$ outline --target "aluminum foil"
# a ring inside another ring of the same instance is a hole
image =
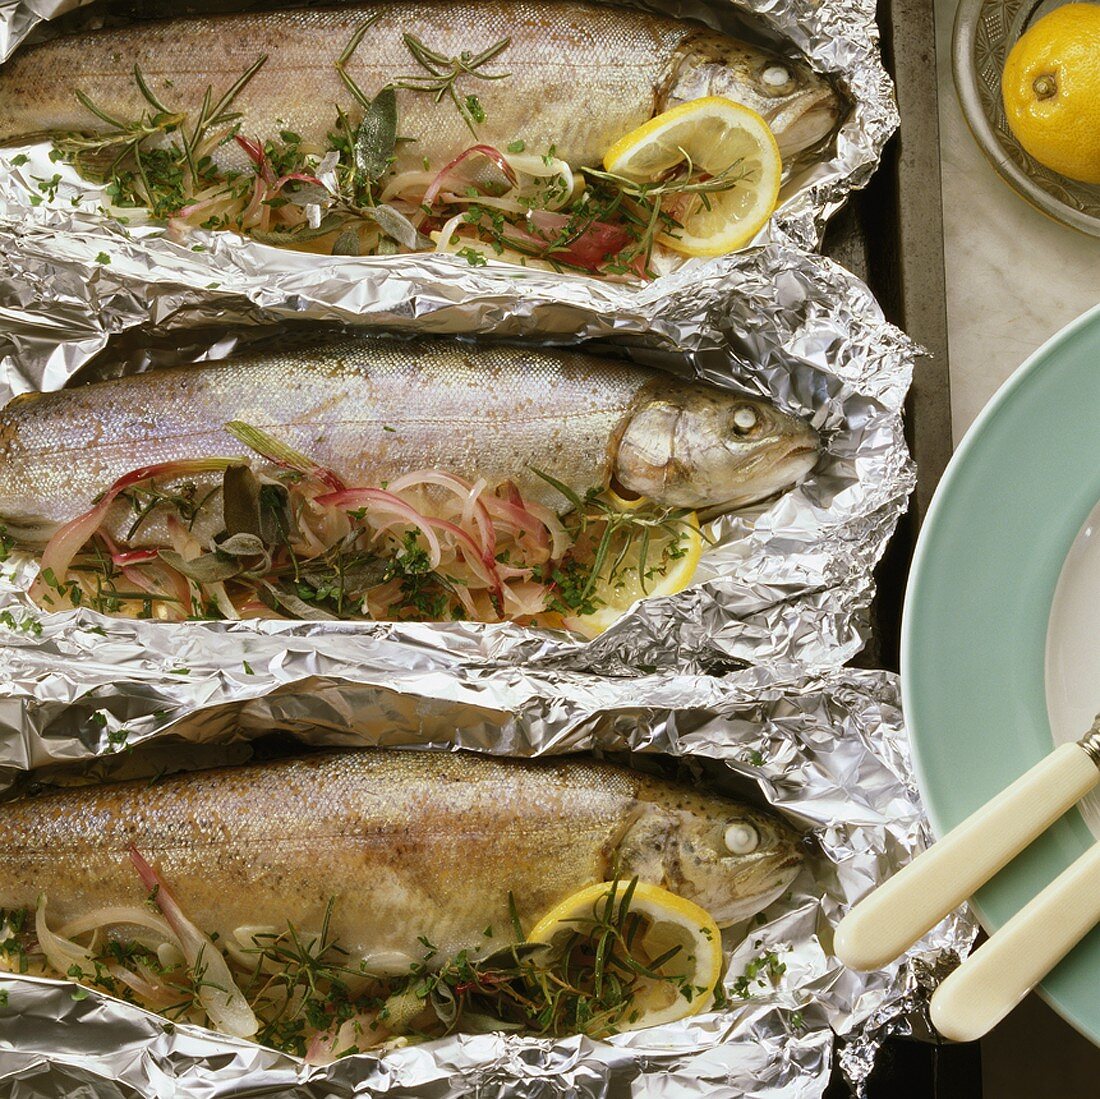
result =
[[[689,279],[681,274],[622,303],[620,312],[601,310],[588,281],[575,280],[577,334],[597,340],[594,348],[767,397],[816,426],[827,450],[807,482],[771,504],[717,521],[693,584],[675,596],[648,599],[590,644],[565,633],[503,625],[361,623],[325,626],[282,623],[172,626],[104,618],[87,611],[43,617],[45,636],[63,645],[94,623],[120,652],[156,649],[165,629],[188,648],[256,631],[322,648],[327,637],[359,636],[366,643],[400,642],[429,653],[444,649],[457,660],[630,675],[649,668],[708,671],[720,663],[799,663],[810,669],[834,668],[863,645],[874,568],[914,484],[900,416],[917,349],[883,317],[867,289],[852,275],[820,256],[775,243],[732,258],[725,268]],[[81,378],[227,355],[241,343],[284,338],[318,317],[422,332],[478,330],[481,337],[529,338],[558,312],[504,292],[450,301],[448,284],[436,281],[415,304],[415,317],[378,302],[379,313],[357,314],[354,301],[326,311],[304,301],[272,303],[258,312],[241,297],[170,289],[155,282],[147,268],[132,280],[121,262],[99,269],[57,252],[57,241],[31,235],[10,241],[8,257],[14,269],[0,276],[0,301],[15,302],[0,329],[7,389],[55,388],[80,369]],[[7,565],[0,574],[0,607],[18,615],[29,573]],[[88,358],[117,329],[123,330],[98,360]],[[258,275],[254,289],[263,297],[267,283]],[[251,322],[279,319],[274,328]]]
[[[358,1055],[322,1068],[193,1026],[166,1028],[157,1017],[98,993],[76,1002],[68,983],[4,976],[8,1004],[0,1009],[0,1081],[20,1096],[104,1095],[301,1096],[534,1096],[721,1095],[793,1099],[823,1095],[835,1050],[853,1085],[862,1086],[886,1033],[918,1033],[929,989],[970,947],[976,926],[967,912],[956,912],[916,945],[902,961],[872,975],[846,971],[831,954],[832,931],[845,909],[929,843],[928,827],[912,780],[895,676],[844,669],[821,677],[758,668],[722,677],[646,676],[626,683],[568,673],[547,677],[516,670],[457,670],[415,651],[366,653],[341,643],[323,658],[255,636],[247,647],[250,670],[222,663],[191,664],[186,651],[170,654],[187,675],[164,676],[161,653],[135,654],[115,668],[110,648],[91,659],[52,646],[4,652],[0,730],[6,778],[57,778],[56,761],[81,762],[99,777],[240,758],[252,737],[278,729],[314,744],[454,747],[518,757],[586,750],[623,754],[636,767],[674,769],[738,796],[769,803],[813,836],[806,870],[741,941],[732,935],[728,988],[762,952],[774,951],[785,969],[776,979],[754,980],[729,1009],[608,1040],[455,1036],[378,1055]],[[126,751],[110,733],[129,729]]]
[[[849,111],[828,147],[814,160],[794,164],[783,187],[779,210],[756,240],[792,240],[807,248],[817,247],[827,217],[842,205],[849,191],[866,183],[898,121],[892,84],[880,61],[874,0],[652,0],[641,5],[663,13],[694,18],[732,33],[747,33],[774,46],[800,51],[820,73],[828,74],[849,100]],[[74,171],[48,160],[49,145],[0,151],[0,224],[10,231],[59,233],[69,244],[90,246],[90,257],[105,250],[112,255],[131,239],[125,227],[107,223],[98,213],[100,190],[80,180]],[[340,264],[285,252],[232,237],[198,234],[187,243],[226,241],[210,255],[182,264],[186,249],[171,243],[159,228],[134,231],[151,266],[170,271],[193,289],[251,278],[262,268],[270,276],[272,294],[286,296],[306,271],[329,271],[311,282],[330,283],[322,297],[343,296],[332,288]],[[84,6],[91,0],[8,0],[0,3],[0,61],[5,60],[27,37],[41,37],[48,21]],[[391,298],[397,282],[415,291],[418,276],[400,259],[359,260],[356,269],[362,302]],[[431,281],[482,283],[483,278],[462,259],[442,258],[429,267]],[[562,281],[558,275],[526,277],[525,281],[553,300]],[[68,21],[67,31],[102,24],[102,6]],[[693,274],[726,267],[728,259],[690,261],[679,269]],[[64,181],[45,201],[37,183],[60,171]],[[139,5],[161,14],[179,14],[180,4]],[[19,153],[32,157],[26,165],[15,167],[11,158]],[[233,0],[236,8],[263,6],[255,0]],[[489,284],[498,277],[495,270],[484,277]]]

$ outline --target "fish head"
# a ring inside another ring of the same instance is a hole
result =
[[[629,829],[619,846],[619,873],[622,878],[634,877],[657,883],[704,908],[719,926],[728,926],[748,918],[767,907],[787,890],[804,863],[800,835],[780,818],[726,798],[685,788],[672,804],[659,809],[650,805]]]
[[[701,385],[686,385],[652,392],[635,410],[620,437],[614,463],[614,486],[619,493],[646,496],[663,505],[696,509],[707,517],[759,501],[786,490],[805,477],[818,461],[820,443],[817,433],[803,420],[788,414],[767,401]]]
[[[676,76],[667,98],[666,108],[706,96],[724,97],[751,108],[768,122],[784,160],[823,141],[835,129],[843,110],[842,98],[826,79],[804,63],[715,33],[701,32],[686,42]]]

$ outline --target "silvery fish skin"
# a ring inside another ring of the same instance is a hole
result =
[[[511,937],[507,895],[511,893],[525,930],[578,889],[615,876],[658,884],[701,905],[723,926],[748,918],[782,894],[803,865],[796,834],[782,821],[733,801],[667,780],[578,756],[557,761],[517,761],[461,753],[358,750],[178,775],[150,784],[144,780],[54,793],[0,806],[0,908],[32,907],[44,891],[51,921],[67,921],[118,905],[141,904],[146,894],[127,856],[131,844],[160,872],[189,918],[203,930],[230,937],[237,928],[258,925],[316,931],[332,899],[332,935],[354,957],[388,959],[398,971],[423,955],[420,935],[434,943],[441,959],[486,943],[485,927],[494,928],[494,943]]]
[[[542,155],[554,145],[557,155],[573,165],[596,165],[614,142],[658,113],[687,100],[708,95],[724,95],[756,110],[770,123],[784,157],[817,143],[833,129],[843,108],[834,90],[807,66],[715,32],[698,24],[600,4],[470,1],[399,3],[177,19],[53,40],[19,54],[0,71],[0,144],[43,133],[104,130],[108,125],[79,104],[73,92],[78,89],[114,118],[136,119],[149,109],[132,78],[136,63],[153,91],[171,110],[196,111],[208,86],[219,97],[264,53],[268,59],[233,106],[243,113],[242,133],[264,141],[290,129],[312,145],[322,146],[335,121],[337,104],[349,111],[356,105],[333,65],[364,21],[375,19],[346,69],[367,96],[403,78],[428,76],[402,38],[408,32],[445,58],[475,55],[507,37],[511,43],[480,72],[510,75],[497,81],[462,75],[455,86],[461,96],[476,95],[486,114],[475,139],[501,147],[521,140],[529,153]],[[446,98],[437,105],[432,95],[401,88],[398,92],[399,135],[413,140],[399,143],[395,170],[440,167],[476,141],[454,105]]]
[[[629,364],[573,352],[471,345],[449,340],[404,341],[352,334],[315,348],[250,354],[215,365],[172,368],[51,393],[20,396],[0,412],[0,522],[23,544],[41,544],[62,524],[85,511],[119,477],[139,467],[182,459],[241,456],[245,448],[223,426],[232,419],[245,421],[338,473],[349,486],[379,486],[415,469],[435,469],[495,485],[511,480],[526,498],[565,511],[567,500],[534,470],[547,474],[583,496],[589,489],[612,486],[673,506],[710,509],[745,505],[791,486],[816,464],[818,439],[808,425],[767,403]],[[167,545],[163,521],[144,522],[131,545]],[[108,529],[124,541],[134,518],[124,500],[115,504]],[[207,504],[202,528],[212,534],[221,529],[219,495]]]

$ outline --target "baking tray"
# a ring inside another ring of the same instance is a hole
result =
[[[930,352],[918,364],[907,404],[907,438],[917,463],[918,484],[910,505],[878,569],[870,642],[854,663],[898,671],[902,601],[917,534],[933,493],[952,452],[934,15],[931,0],[881,0],[877,10],[885,65],[895,80],[901,119],[900,130],[887,147],[878,172],[829,224],[823,250],[867,282],[888,317]],[[888,1039],[867,1086],[867,1099],[978,1099],[982,1094],[979,1045]],[[825,1099],[841,1099],[850,1092],[836,1072]]]

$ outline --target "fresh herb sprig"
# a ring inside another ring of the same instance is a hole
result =
[[[638,880],[614,880],[590,912],[573,919],[552,944],[526,942],[513,899],[509,897],[513,941],[479,956],[469,949],[444,959],[430,939],[420,937],[423,953],[404,975],[379,977],[366,961],[355,961],[332,932],[336,898],[329,898],[319,932],[308,933],[290,924],[282,931],[255,930],[249,943],[234,946],[227,953],[240,990],[261,1023],[257,1041],[297,1056],[306,1056],[318,1038],[324,1038],[334,1057],[360,1051],[399,1035],[412,1040],[456,1032],[514,1031],[556,1036],[580,1033],[603,1038],[640,1019],[643,996],[664,982],[689,1001],[713,991],[693,984],[672,965],[683,949],[675,944],[654,958],[643,949],[645,919],[632,904]],[[141,998],[119,975],[119,967],[138,970],[158,984],[163,998],[155,1007],[170,1020],[202,1021],[199,989],[213,986],[201,953],[192,965],[167,966],[147,946],[107,937],[85,963],[71,967],[68,977],[141,1005]],[[33,913],[0,910],[0,954],[10,971],[43,973],[47,964],[33,936]],[[332,1049],[344,1024],[352,1022],[356,1040],[344,1049]],[[764,959],[748,978],[781,972],[776,961]],[[482,933],[487,945],[497,937],[491,924]],[[156,907],[155,892],[147,903]]]
[[[597,585],[625,582],[624,568],[635,570],[640,589],[645,593],[655,574],[667,566],[668,561],[681,557],[685,551],[680,544],[692,526],[689,509],[647,506],[634,510],[622,510],[605,498],[600,490],[591,490],[583,497],[568,486],[543,471],[533,468],[533,472],[561,494],[572,506],[563,521],[575,546],[593,529],[600,531],[594,550],[582,560],[567,558],[554,577],[567,614],[592,614],[596,609],[592,602]],[[663,532],[669,539],[663,547],[663,560],[653,565],[650,559],[650,548],[656,532]],[[627,558],[636,547],[638,563],[625,566]]]
[[[429,47],[415,35],[405,31],[402,36],[403,42],[424,73],[398,77],[396,87],[430,95],[437,105],[445,98],[449,98],[473,135],[477,137],[477,125],[486,121],[486,114],[477,96],[473,94],[463,94],[458,87],[459,78],[469,77],[484,81],[495,81],[508,78],[511,73],[487,73],[482,71],[484,66],[499,56],[511,43],[511,37],[504,37],[478,53],[463,50],[458,56],[448,57]]]
[[[156,217],[167,217],[179,210],[195,193],[216,179],[210,154],[236,134],[242,115],[230,108],[268,58],[263,54],[216,100],[209,86],[189,130],[187,126],[188,112],[169,109],[151,89],[139,66],[135,64],[132,77],[148,106],[137,119],[119,119],[78,89],[74,93],[84,107],[108,126],[107,130],[95,134],[69,133],[54,141],[57,152],[76,165],[83,175],[109,183],[108,192],[118,205],[147,206]]]

